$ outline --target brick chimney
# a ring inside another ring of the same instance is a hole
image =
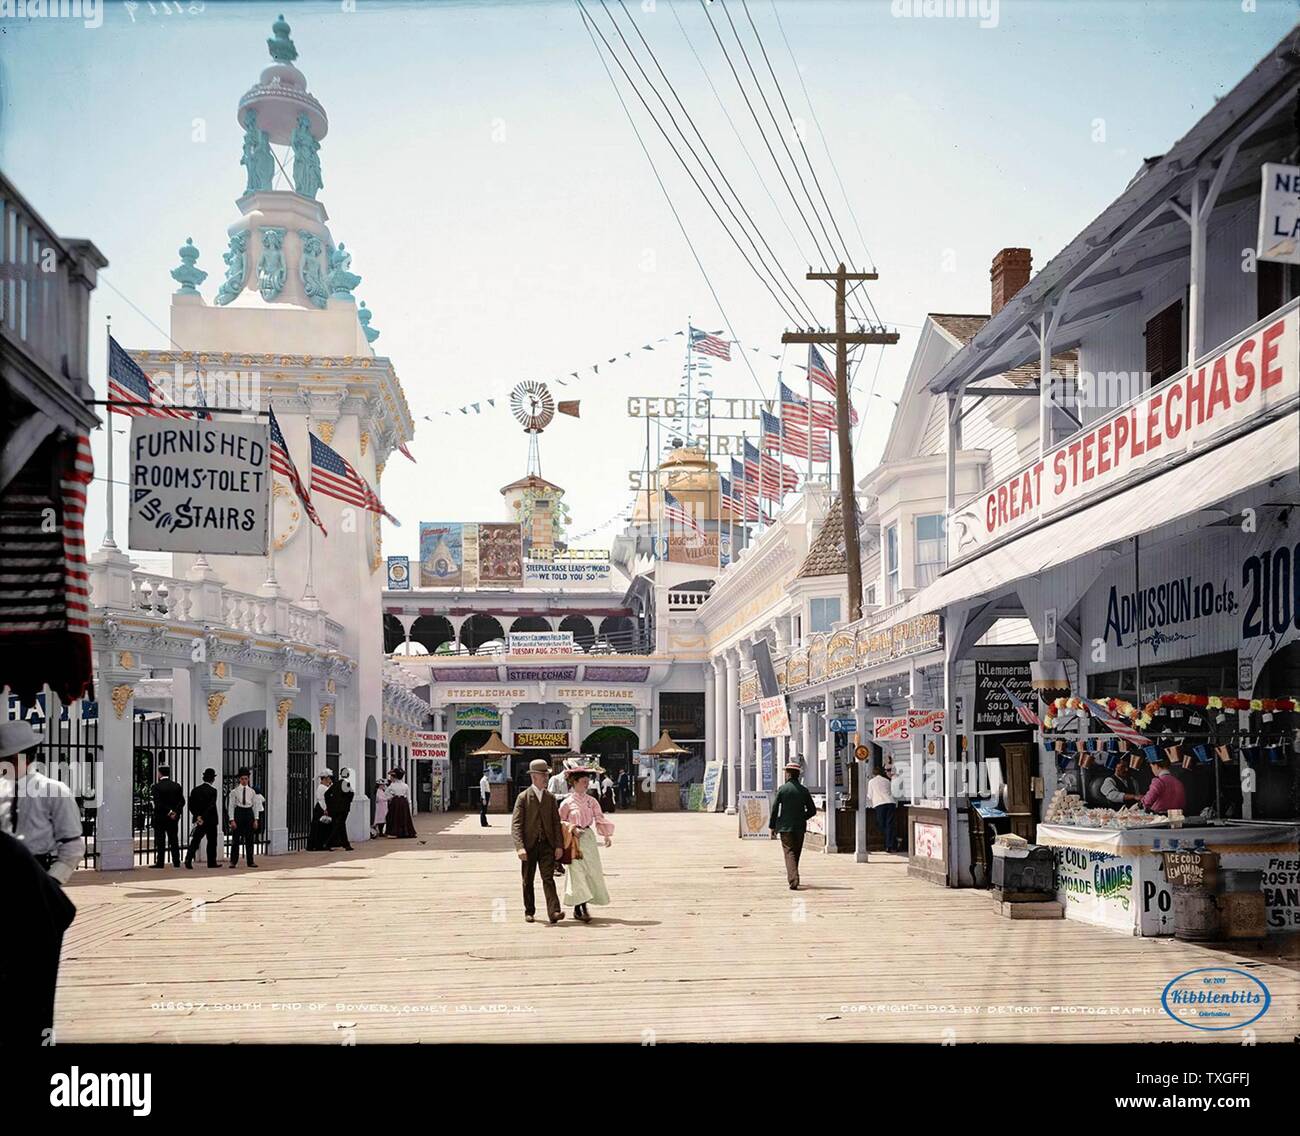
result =
[[[1024,248],[1004,248],[997,253],[993,259],[990,273],[991,283],[991,315],[995,316],[1030,280],[1032,261],[1031,250]]]

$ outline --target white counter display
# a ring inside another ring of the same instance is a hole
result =
[[[1067,918],[1120,929],[1145,937],[1174,934],[1173,893],[1164,875],[1162,853],[1178,849],[1218,853],[1222,869],[1262,870],[1269,933],[1300,933],[1300,825],[1231,823],[1224,825],[1114,829],[1052,824],[1037,825],[1037,843],[1054,849],[1058,898],[1064,905]]]

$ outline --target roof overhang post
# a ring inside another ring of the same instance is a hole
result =
[[[946,484],[946,512],[951,513],[956,507],[956,456],[962,445],[962,417],[961,410],[965,383],[955,390],[947,392],[947,422],[945,452]]]

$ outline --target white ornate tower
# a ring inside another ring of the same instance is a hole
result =
[[[350,255],[328,228],[326,210],[315,198],[322,185],[319,145],[328,127],[325,111],[308,91],[305,77],[292,63],[298,56],[282,16],[268,44],[273,61],[239,102],[238,120],[243,133],[244,192],[237,201],[241,216],[230,228],[223,278],[211,305],[193,287],[202,280],[187,248],[171,310],[172,350],[131,351],[148,373],[197,372],[215,412],[237,399],[273,409],[302,482],[311,482],[309,430],[336,450],[377,493],[388,456],[413,436],[413,425],[402,388],[389,360],[374,353],[369,311],[352,297],[360,278],[350,271]],[[284,597],[297,604],[321,607],[344,628],[338,649],[358,661],[358,671],[332,714],[320,712],[330,695],[304,692],[295,699],[292,713],[312,722],[318,756],[323,764],[325,733],[338,733],[341,764],[361,773],[366,736],[381,740],[384,727],[382,592],[384,577],[379,515],[317,493],[312,498],[328,536],[312,526],[291,487],[278,475],[273,486],[271,558],[175,554],[174,573],[198,579],[214,572],[230,587]]]

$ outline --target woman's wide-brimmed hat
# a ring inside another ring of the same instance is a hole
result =
[[[332,771],[328,768],[320,771],[318,775],[318,779],[328,778],[333,781],[334,775]]]

